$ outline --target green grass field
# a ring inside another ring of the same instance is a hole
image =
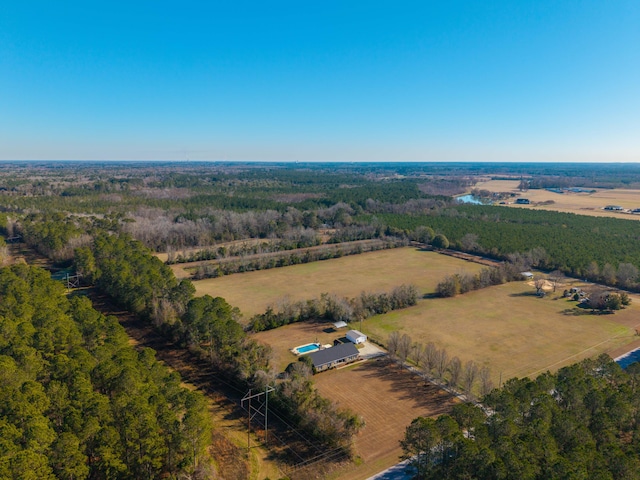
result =
[[[222,296],[232,305],[239,307],[246,319],[254,314],[264,312],[268,305],[277,305],[278,301],[286,297],[292,300],[305,300],[318,297],[322,293],[334,293],[341,296],[355,297],[363,291],[374,292],[388,291],[404,283],[416,285],[421,295],[433,292],[437,284],[448,274],[466,272],[474,273],[483,268],[481,265],[432,252],[422,251],[412,248],[402,248],[372,252],[317,262],[267,270],[237,274],[193,282],[196,288],[196,295]]]
[[[495,383],[513,377],[534,376],[548,369],[552,371],[585,358],[607,352],[636,340],[634,327],[640,323],[640,297],[634,295],[631,307],[611,315],[565,315],[561,311],[575,307],[576,303],[551,294],[542,299],[532,295],[534,289],[524,282],[514,282],[444,299],[439,298],[423,300],[414,307],[370,318],[363,323],[363,332],[385,340],[393,330],[408,334],[416,343],[434,342],[438,348],[445,348],[450,357],[457,356],[464,362],[472,360],[491,369]]]

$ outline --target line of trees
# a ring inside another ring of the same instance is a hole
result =
[[[444,384],[464,392],[467,398],[475,398],[478,389],[481,396],[488,394],[494,387],[492,382],[490,369],[485,366],[480,367],[476,362],[470,360],[463,364],[457,356],[450,357],[445,348],[438,349],[434,343],[430,342],[425,345],[418,343],[414,343],[409,335],[393,331],[387,339],[387,349],[392,359],[397,359],[402,366],[410,359],[417,368],[424,370],[426,374]]]
[[[236,273],[263,270],[332,259],[374,251],[404,246],[408,243],[402,239],[386,238],[378,240],[372,240],[365,243],[333,244],[324,246],[320,248],[311,248],[302,250],[269,253],[249,258],[225,258],[213,263],[198,266],[193,276],[194,280],[217,277]]]
[[[495,285],[500,285],[512,281],[523,280],[522,273],[518,266],[510,262],[506,262],[498,266],[484,268],[476,274],[463,273],[446,276],[436,287],[436,294],[441,297],[452,297],[461,294]]]
[[[334,294],[323,293],[317,298],[311,300],[292,302],[287,299],[282,299],[277,307],[269,306],[264,313],[253,316],[249,321],[248,330],[255,332],[277,328],[292,323],[307,321],[339,321],[352,322],[368,318],[377,314],[381,314],[415,305],[418,297],[416,286],[404,284],[395,288],[389,292],[375,293],[362,292],[358,297],[353,298],[339,297]]]

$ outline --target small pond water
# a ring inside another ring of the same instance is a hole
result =
[[[483,202],[482,199],[479,198],[471,194],[468,194],[460,196],[454,198],[460,203],[472,204],[481,205],[489,204],[487,202]]]

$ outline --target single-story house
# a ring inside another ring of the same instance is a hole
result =
[[[349,330],[346,334],[346,338],[350,341],[355,344],[358,344],[366,342],[367,338],[368,337],[364,334],[356,330]]]
[[[358,350],[353,343],[345,343],[311,353],[308,355],[312,362],[313,366],[315,372],[320,372],[332,368],[347,364],[357,360],[359,354]]]

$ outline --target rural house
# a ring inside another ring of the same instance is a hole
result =
[[[358,357],[359,354],[357,349],[353,343],[345,343],[329,348],[310,353],[309,356],[312,362],[313,366],[315,372],[320,372],[328,369],[337,367],[355,361]]]

